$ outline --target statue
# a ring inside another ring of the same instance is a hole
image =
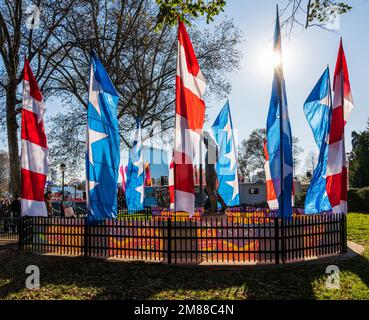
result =
[[[204,214],[215,213],[217,212],[217,201],[221,204],[222,208],[221,211],[224,212],[228,208],[220,194],[218,192],[218,188],[219,184],[215,166],[218,160],[219,152],[216,142],[212,139],[207,131],[204,131],[202,138],[203,141],[207,150],[205,156],[205,171],[206,189],[207,193],[210,203],[210,207],[204,211]]]
[[[352,146],[352,150],[353,150],[357,147],[359,138],[361,136],[355,131],[354,130],[351,134],[352,139],[351,142]]]

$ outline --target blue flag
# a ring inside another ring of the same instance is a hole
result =
[[[230,110],[229,102],[227,101],[215,121],[212,127],[212,131],[219,148],[219,157],[216,166],[216,170],[219,182],[218,192],[222,197],[227,206],[234,206],[239,205],[239,190],[237,170],[237,164],[235,143],[234,138],[233,127]]]
[[[327,68],[317,83],[304,104],[304,113],[313,133],[315,141],[319,150],[319,154],[318,163],[314,171],[312,179],[306,194],[305,207],[305,213],[310,214],[319,213],[331,210],[331,206],[326,191],[326,175],[328,156],[328,147],[327,142],[330,124],[331,102],[331,95],[329,73],[329,68]]]
[[[95,220],[109,218],[115,218],[117,214],[117,186],[120,157],[120,141],[117,115],[118,95],[110,79],[103,66],[92,51],[91,57],[89,92],[89,98],[87,112],[87,143],[86,166],[86,181],[87,207],[89,219]]]
[[[277,6],[277,13],[274,37],[274,52],[276,59],[276,63],[274,69],[274,77],[272,87],[272,92],[267,121],[267,148],[269,156],[269,163],[271,176],[278,201],[278,214],[282,217],[292,217],[292,199],[293,177],[292,137],[290,123],[288,114],[285,84],[283,75],[282,60],[281,35],[278,10]]]
[[[129,155],[129,161],[126,174],[127,178],[126,183],[126,199],[128,210],[132,211],[143,210],[144,208],[144,167],[142,147],[142,137],[141,126],[140,121],[137,121],[137,127],[135,139],[134,143]]]

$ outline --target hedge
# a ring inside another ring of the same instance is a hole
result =
[[[349,189],[348,194],[348,210],[351,212],[364,212],[369,213],[369,187],[365,187],[363,188],[353,188]]]
[[[348,211],[351,212],[358,212],[369,213],[369,187],[366,187],[362,188],[352,188],[348,190]],[[306,192],[301,192],[300,194],[295,196],[295,206],[298,207],[304,207],[305,200],[306,196]]]

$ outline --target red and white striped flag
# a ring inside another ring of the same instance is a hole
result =
[[[21,206],[22,216],[47,216],[47,211],[44,199],[44,189],[46,181],[48,169],[48,149],[46,136],[44,128],[43,116],[46,110],[42,96],[27,59],[26,58],[24,67],[23,90],[22,117],[21,140],[21,173],[22,183]]]
[[[169,191],[170,205],[170,209],[174,209],[174,154],[173,152],[171,163],[170,161],[169,170],[169,176],[168,181]]]
[[[348,177],[347,172],[347,163],[345,150],[344,127],[353,108],[353,102],[346,59],[341,40],[336,64],[334,75],[334,81],[333,86],[334,96],[332,108],[331,121],[328,144],[328,160],[327,167],[326,188],[328,197],[334,213],[347,213],[347,181]]]
[[[193,161],[195,153],[198,148],[205,115],[205,104],[203,98],[206,86],[205,79],[201,71],[193,48],[184,24],[181,20],[178,29],[178,48],[177,65],[176,88],[176,114],[174,158],[174,182],[175,210],[188,212],[192,215],[194,212],[194,205],[195,201],[194,188]]]

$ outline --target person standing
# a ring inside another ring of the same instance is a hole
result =
[[[6,224],[5,229],[8,232],[12,232],[16,231],[16,226],[18,225],[14,222],[21,216],[21,204],[20,195],[18,194],[16,194],[10,205],[10,217],[9,219],[5,219]]]
[[[74,203],[69,195],[66,195],[64,200],[62,203],[62,208],[64,213],[64,217],[75,217],[74,208]]]
[[[11,203],[10,207],[11,213],[11,219],[19,217],[21,212],[21,206],[20,195],[18,194],[16,194],[15,198]]]
[[[48,191],[44,196],[44,200],[46,205],[48,216],[48,217],[52,217],[53,215],[53,209],[51,200],[52,196],[52,195],[51,191]]]

